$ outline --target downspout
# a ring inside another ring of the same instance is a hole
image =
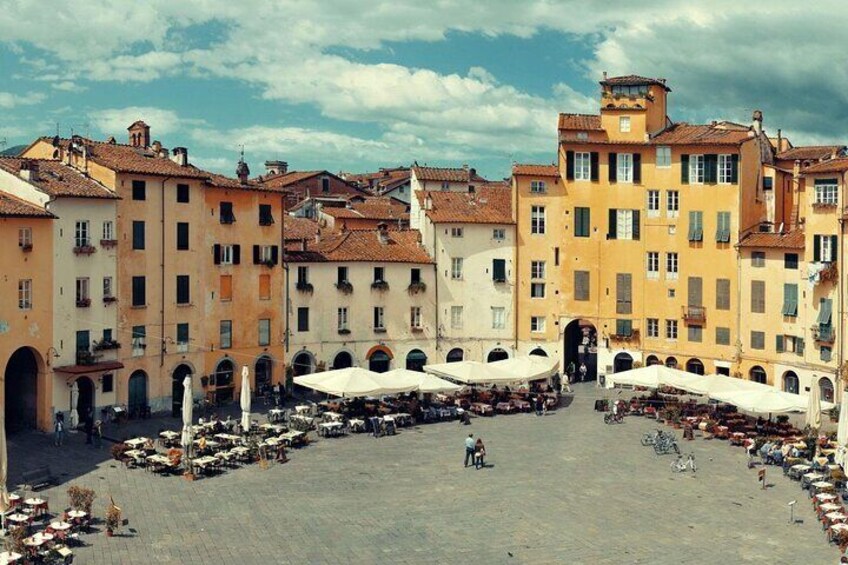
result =
[[[837,364],[835,378],[835,382],[839,383],[835,390],[841,391],[839,402],[842,401],[841,397],[844,393],[844,383],[841,382],[843,361],[844,333],[845,322],[844,317],[844,289],[841,277],[845,263],[844,258],[844,208],[838,216],[839,231],[838,236],[839,245],[838,246],[839,251],[837,271],[837,283],[839,290],[838,298],[839,300],[839,341],[837,349]],[[846,173],[843,173],[842,186],[845,187],[846,177]],[[834,397],[834,401],[838,400]]]
[[[435,313],[436,335],[436,352],[440,351],[441,327],[439,322],[440,316],[439,289],[439,277],[438,252],[436,242],[436,235],[437,231],[434,223],[433,236],[434,275],[435,287]],[[421,225],[422,215],[426,222],[426,214],[419,214],[419,231],[423,226]]]
[[[283,322],[284,326],[283,343],[283,390],[290,395],[291,391],[287,389],[288,382],[286,368],[285,364],[286,356],[289,351],[289,334],[290,326],[289,322],[291,309],[289,302],[289,264],[287,258],[287,251],[285,243],[285,219],[287,215],[285,201],[285,194],[281,198],[281,260],[285,281],[285,287],[283,311]]]
[[[161,300],[160,307],[160,337],[161,341],[160,356],[160,368],[164,367],[164,360],[166,352],[165,329],[165,190],[166,182],[174,177],[169,176],[162,180],[162,190],[160,208],[161,239],[160,252],[160,273],[161,277],[160,286],[160,296]]]
[[[513,271],[515,283],[513,285],[514,306],[513,313],[513,324],[514,328],[513,333],[513,348],[514,354],[517,354],[519,340],[518,336],[519,326],[519,300],[518,273],[520,272],[519,263],[519,247],[518,242],[519,234],[518,211],[517,213],[518,199],[518,184],[513,174],[513,201],[512,212],[515,225],[513,233],[514,258]]]

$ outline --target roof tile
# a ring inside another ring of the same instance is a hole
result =
[[[431,203],[430,209],[426,213],[429,219],[434,223],[467,223],[490,224],[513,224],[511,201],[511,189],[504,187],[481,187],[475,193],[442,191],[429,191],[422,197],[430,199]]]
[[[307,242],[306,251],[287,251],[287,259],[291,262],[372,262],[395,263],[421,263],[428,264],[434,262],[418,240],[420,232],[405,230],[389,230],[387,242],[382,244],[377,230],[356,230],[341,233],[318,242]]]
[[[848,171],[848,158],[838,158],[824,161],[817,163],[805,168],[800,171],[804,174],[831,173],[839,173]]]
[[[21,167],[25,164],[36,165],[38,171],[30,183],[52,197],[75,197],[86,198],[119,199],[119,196],[99,183],[81,173],[74,168],[58,161],[43,159],[30,159],[5,157],[0,159],[0,168],[16,176],[20,176]]]
[[[600,115],[578,114],[559,113],[558,129],[563,130],[602,131]]]
[[[832,145],[826,146],[804,146],[794,147],[782,152],[777,153],[775,157],[779,160],[816,160],[827,159],[834,155],[839,155],[845,148],[846,146]]]
[[[19,217],[42,218],[54,218],[55,216],[43,208],[22,200],[17,197],[5,192],[0,192],[0,217]]]
[[[528,176],[551,177],[559,177],[559,168],[555,165],[546,165],[524,164],[514,164],[512,172],[514,176]]]
[[[804,249],[805,245],[804,231],[794,230],[786,233],[756,232],[749,233],[739,244],[739,247],[748,248],[765,248],[788,249]]]

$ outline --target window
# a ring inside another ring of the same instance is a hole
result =
[[[506,259],[493,259],[493,264],[492,273],[493,281],[497,283],[501,283],[506,282]]]
[[[410,284],[417,284],[421,282],[421,268],[411,268],[410,273]]]
[[[666,210],[668,218],[677,218],[679,214],[679,191],[674,190],[666,191]]]
[[[272,212],[272,206],[268,204],[259,204],[259,226],[269,226],[274,224],[274,220]]]
[[[411,328],[417,329],[421,329],[421,308],[417,306],[410,307],[410,324]]]
[[[456,329],[462,329],[463,325],[463,306],[451,306],[451,328]]]
[[[492,329],[505,329],[505,307],[492,307]]]
[[[825,235],[814,235],[814,262],[833,262],[836,258],[837,236]]]
[[[77,221],[75,225],[75,247],[79,248],[89,246],[90,244],[90,240],[89,221]]]
[[[30,310],[32,307],[32,279],[23,279],[18,281],[18,306],[20,310]]]
[[[589,271],[574,271],[574,301],[588,301],[590,293],[590,275]]]
[[[271,330],[270,323],[270,319],[258,319],[258,346],[266,346],[270,345],[270,336]]]
[[[838,194],[837,179],[815,179],[815,204],[826,206],[833,206],[837,205],[838,199]]]
[[[731,184],[732,180],[732,156],[729,154],[720,154],[718,157],[718,184]]]
[[[133,326],[131,336],[132,356],[136,357],[143,356],[146,346],[146,326]]]
[[[338,266],[337,269],[337,286],[343,284],[349,282],[348,277],[348,267],[344,266]]]
[[[146,200],[146,182],[142,180],[132,180],[132,200],[141,201]]]
[[[134,276],[132,279],[132,306],[137,307],[142,307],[146,306],[146,278],[143,276]]]
[[[145,221],[132,221],[132,236],[133,240],[132,247],[133,250],[145,250]]]
[[[678,280],[678,252],[667,252],[666,255],[666,274],[665,276],[666,280]]]
[[[820,361],[830,362],[832,359],[832,348],[828,346],[820,346]]]
[[[545,298],[545,283],[539,283],[535,282],[531,284],[531,298]]]
[[[717,243],[729,243],[731,230],[730,226],[731,216],[730,212],[717,212],[717,225],[715,238]]]
[[[716,279],[716,310],[730,310],[730,279]]]
[[[757,350],[765,350],[765,333],[761,331],[751,331],[750,338],[750,344],[752,349]]]
[[[774,179],[771,177],[764,177],[763,180],[763,190],[765,191],[769,191],[773,190],[773,185]]]
[[[704,164],[704,155],[689,155],[689,182],[693,184],[704,184],[704,173],[705,169]]]
[[[633,240],[639,240],[640,217],[639,210],[609,209],[609,222],[608,239]]]
[[[703,329],[701,326],[690,325],[688,328],[688,335],[687,337],[689,342],[702,342],[703,337]]]
[[[113,221],[104,221],[102,224],[102,239],[104,240],[111,241],[115,240],[114,225]]]
[[[219,334],[220,348],[225,349],[232,347],[232,320],[221,320],[220,325]]]
[[[531,279],[546,279],[546,261],[531,261]]]
[[[703,281],[702,277],[688,277],[687,282],[687,305],[691,307],[703,307]]]
[[[340,331],[349,331],[349,327],[348,325],[349,321],[348,308],[346,307],[338,307],[337,310],[337,329]]]
[[[693,242],[703,241],[703,212],[699,211],[689,211],[689,222],[688,241]]]
[[[671,165],[671,147],[667,146],[656,146],[656,168],[669,168]]]
[[[451,278],[454,280],[462,280],[463,262],[463,258],[451,258]]]
[[[665,335],[666,339],[671,340],[676,340],[678,335],[678,320],[673,320],[667,319],[665,322]]]
[[[385,282],[384,267],[374,267],[373,272],[373,282]]]
[[[545,225],[546,221],[545,214],[545,206],[534,206],[531,207],[531,234],[545,234]]]
[[[462,238],[463,236],[463,228],[461,227],[452,227],[451,230],[451,237],[456,238]]]
[[[765,313],[765,282],[761,280],[751,280],[751,313]]]
[[[232,275],[221,275],[219,279],[220,286],[219,291],[221,301],[231,301],[233,297]]]
[[[541,333],[545,332],[546,328],[546,318],[543,316],[532,316],[530,322],[530,331],[533,333]]]
[[[629,133],[631,130],[631,120],[629,116],[621,116],[619,119],[619,128],[621,133]]]
[[[532,180],[530,190],[531,193],[546,193],[546,182],[539,180]]]
[[[186,305],[190,303],[190,277],[187,275],[177,275],[176,280],[176,300],[177,304]]]
[[[309,332],[309,307],[298,307],[297,312],[297,332]]]
[[[218,255],[216,264],[229,265],[239,264],[240,260],[240,245],[225,244],[223,245],[214,245]]]
[[[652,218],[659,217],[660,213],[660,192],[657,190],[647,190],[647,215]]]
[[[751,257],[751,266],[757,268],[761,268],[765,267],[765,259],[766,255],[765,252],[757,251],[753,251]]]
[[[730,345],[730,329],[726,327],[715,327],[715,341],[716,345]]]
[[[449,190],[450,186],[450,183],[446,181],[443,181],[441,184],[441,189],[444,190]]]
[[[297,266],[297,286],[300,287],[309,283],[309,266]]]
[[[177,352],[187,352],[189,344],[189,323],[177,323],[176,326],[176,346]]]
[[[176,246],[177,250],[189,250],[189,223],[185,222],[178,222],[176,228]]]
[[[574,230],[574,237],[590,237],[590,207],[576,207],[574,210],[575,223]]]
[[[588,152],[576,152],[574,155],[574,179],[581,181],[591,181],[591,154]]]
[[[103,393],[112,393],[114,390],[114,378],[113,374],[109,373],[102,374],[102,379],[101,384]]]
[[[633,176],[633,154],[627,153],[620,153],[617,158],[617,173],[616,178],[618,182],[627,183],[632,183],[634,179]]]
[[[797,253],[784,253],[784,269],[798,270],[798,265],[799,257]]]
[[[271,285],[270,278],[271,278],[269,274],[259,274],[259,300],[270,300],[271,296]]]
[[[176,199],[177,203],[189,203],[190,199],[190,189],[188,184],[176,184]]]
[[[647,318],[647,338],[659,338],[659,319],[655,318]]]
[[[647,263],[646,267],[648,279],[657,280],[659,277],[659,252],[647,252]]]
[[[632,311],[632,275],[628,273],[618,273],[616,276],[616,313],[621,314],[630,314]]]
[[[278,261],[277,245],[263,245],[261,246],[254,246],[255,252],[259,263],[267,265],[271,264],[276,265]]]
[[[231,224],[236,221],[233,210],[233,204],[230,202],[221,202],[219,209],[219,218],[221,224]]]
[[[558,247],[554,247],[554,265],[559,267],[560,263],[560,248]]]
[[[322,189],[322,193],[327,194],[330,192],[330,180],[328,176],[322,176],[321,179]]]
[[[109,298],[113,297],[113,277],[104,277],[103,280],[102,291],[103,289],[103,298]]]
[[[493,228],[493,233],[492,238],[497,241],[501,241],[505,240],[505,229],[501,228],[495,228],[494,230]]]
[[[797,316],[798,304],[798,284],[784,284],[784,299],[782,313],[785,316],[793,317]]]
[[[373,316],[374,330],[385,330],[384,311],[384,307],[379,306],[373,308]]]

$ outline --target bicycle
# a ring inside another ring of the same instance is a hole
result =
[[[679,455],[680,451],[676,439],[672,436],[665,436],[654,444],[654,450],[657,455],[662,455],[667,454],[673,451]]]
[[[623,423],[623,415],[619,413],[620,414],[614,414],[610,412],[604,415],[604,420],[605,424],[610,424]]]
[[[684,460],[684,455],[678,455],[677,459],[671,463],[670,467],[673,473],[684,472],[688,469],[691,469],[694,474],[697,470],[697,464],[696,466],[694,455],[690,453]]]
[[[663,430],[657,429],[655,432],[645,433],[641,439],[641,444],[644,446],[648,446],[653,445],[667,435]]]

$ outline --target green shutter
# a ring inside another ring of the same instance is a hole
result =
[[[738,176],[739,154],[731,154],[731,173],[730,184],[738,184]]]
[[[820,301],[819,311],[817,319],[817,324],[821,326],[824,325],[828,325],[831,323],[832,311],[832,301],[829,299],[821,298]]]
[[[681,184],[689,184],[689,155],[684,153],[681,157]]]
[[[817,235],[814,235],[814,240],[813,261],[818,263],[821,259],[821,236]]]
[[[617,153],[611,151],[608,156],[608,178],[610,182],[617,182]]]
[[[704,157],[704,180],[705,184],[715,184],[717,181],[717,176],[718,158],[717,154],[706,154]]]
[[[640,210],[633,210],[633,227],[632,232],[634,241],[640,239]]]
[[[617,209],[609,209],[609,221],[607,239],[617,239]]]
[[[796,284],[784,284],[784,302],[782,312],[783,316],[797,316],[798,292],[798,288]]]
[[[574,176],[575,160],[575,152],[569,149],[566,153],[566,180],[573,180],[575,175]]]
[[[641,184],[641,153],[634,153],[632,157],[633,161],[632,162],[633,166],[632,179],[634,184]]]
[[[599,152],[590,152],[590,177],[591,181],[599,181]]]
[[[777,335],[776,338],[776,345],[775,343],[776,352],[781,353],[784,351],[784,336],[782,335]]]

